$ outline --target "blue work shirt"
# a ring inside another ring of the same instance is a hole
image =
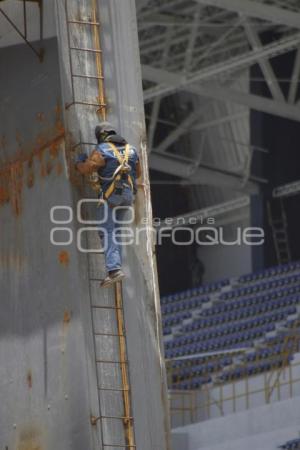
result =
[[[105,143],[98,144],[96,148],[101,154],[105,160],[105,166],[101,167],[98,171],[100,177],[108,178],[112,177],[115,171],[120,165],[118,160],[114,154],[113,150],[109,142],[103,142]],[[128,160],[128,164],[131,168],[130,175],[132,179],[134,190],[135,193],[136,189],[136,165],[139,159],[136,149],[130,145],[129,155]],[[125,155],[125,149],[127,144],[126,141],[116,142],[118,140],[111,139],[112,143],[117,149],[121,155]],[[108,189],[112,182],[113,181],[103,181],[101,182],[103,193]]]

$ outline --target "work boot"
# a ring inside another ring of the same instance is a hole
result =
[[[108,275],[100,284],[101,287],[108,287],[119,281],[121,281],[125,276],[125,275],[122,270],[118,269],[116,270],[110,271]]]

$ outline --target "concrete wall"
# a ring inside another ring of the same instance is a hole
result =
[[[200,131],[195,131],[190,135],[192,155],[201,163],[216,167],[217,169],[238,174],[242,177],[250,154],[250,125],[249,118],[250,112],[249,108],[231,103],[212,101],[207,103],[195,98],[194,107],[203,110],[203,116],[195,126],[204,128]],[[203,281],[207,283],[228,277],[235,277],[252,271],[252,247],[243,245],[226,246],[221,245],[208,247],[203,246],[199,247],[199,259],[204,263],[205,269]],[[242,196],[241,184],[239,179],[232,179],[232,185],[222,185],[216,174],[214,187],[210,188],[207,186],[199,187],[199,196],[203,203],[200,207],[212,206]],[[216,224],[228,222],[223,226],[225,230],[225,240],[232,241],[236,240],[238,227],[245,228],[251,226],[250,213],[250,208],[248,207],[227,214],[224,219],[216,217]],[[248,70],[239,79],[231,82],[233,88],[242,88],[246,93],[249,89],[248,82]],[[232,121],[223,120],[232,115]],[[209,124],[207,127],[203,126],[203,122]]]
[[[105,338],[93,338],[92,320],[97,331],[115,331],[115,317],[107,313],[91,315],[90,303],[114,304],[114,293],[101,291],[98,284],[90,281],[92,274],[99,278],[104,276],[103,257],[89,258],[77,250],[75,240],[62,246],[50,245],[51,224],[49,213],[52,206],[61,205],[75,209],[77,200],[81,197],[80,180],[73,176],[71,143],[76,142],[80,134],[88,140],[93,139],[93,129],[97,122],[97,115],[88,115],[76,109],[66,114],[65,109],[70,91],[64,15],[59,16],[59,59],[56,40],[45,41],[45,59],[42,65],[25,45],[1,50],[0,90],[1,98],[0,151],[0,287],[1,308],[0,325],[0,399],[5,406],[0,413],[0,445],[16,448],[100,449],[103,443],[123,445],[124,435],[122,420],[116,425],[92,426],[89,416],[122,415],[122,396],[115,400],[102,392],[99,405],[98,384],[109,386],[120,379],[120,370],[112,381],[113,372],[96,367],[95,356],[119,360],[119,346]],[[123,284],[123,292],[135,431],[137,448],[163,450],[169,448],[168,435],[169,427],[167,395],[161,339],[160,308],[151,236],[147,231],[139,245],[126,251],[124,257],[127,279]],[[100,1],[106,87],[109,117],[129,141],[138,148],[142,160],[144,185],[138,196],[135,227],[142,227],[142,218],[151,216],[142,91],[136,26],[135,3],[131,0]],[[66,225],[76,238],[78,224],[75,219]],[[70,232],[55,233],[56,240],[67,240]],[[92,3],[73,0],[73,5],[79,8]],[[66,210],[57,215],[61,220],[67,218]],[[83,72],[87,67],[78,65]],[[88,92],[80,89],[80,95]]]
[[[236,277],[252,271],[252,267],[251,246],[239,245],[229,246],[219,245],[214,247],[201,247],[201,259],[204,263],[205,267],[204,282],[210,282],[225,278]],[[238,237],[233,235],[228,240],[228,242],[233,241]],[[237,231],[234,224],[232,234],[237,233]],[[245,224],[244,226],[249,226]]]
[[[53,205],[72,205],[72,189],[65,172],[64,137],[57,45],[54,39],[45,42],[45,59],[42,65],[26,45],[22,45],[0,50],[0,94],[1,98],[0,123],[1,149],[0,180],[1,203],[0,208],[0,300],[1,304],[0,325],[0,393],[1,403],[0,426],[0,445],[4,448],[56,448],[60,450],[93,448],[93,432],[90,423],[90,416],[92,408],[91,389],[94,383],[88,372],[88,362],[93,356],[87,333],[90,327],[87,284],[83,274],[84,266],[78,257],[75,246],[65,247],[56,247],[50,244],[50,233],[52,226],[49,213]],[[56,239],[66,239],[66,234],[60,234]],[[74,231],[74,225],[66,225]]]
[[[169,447],[168,431],[169,427],[168,404],[162,338],[160,304],[152,235],[147,232],[142,234],[142,239],[136,246],[126,248],[124,253],[125,269],[128,279],[123,285],[123,291],[125,306],[125,317],[127,325],[128,347],[133,394],[133,404],[137,447],[144,450],[162,450]],[[137,231],[143,228],[143,218],[151,222],[152,213],[148,172],[148,163],[141,70],[140,65],[135,6],[135,0],[101,0],[100,6],[103,28],[103,43],[106,92],[109,103],[109,117],[118,127],[123,135],[138,148],[143,167],[143,188],[139,189],[136,204],[136,215],[135,226]]]
[[[124,250],[124,269],[128,279],[123,284],[123,292],[131,383],[135,433],[137,446],[146,449],[155,449],[160,450],[168,447],[168,433],[169,425],[166,383],[161,341],[160,309],[155,264],[151,234],[147,230],[138,244]],[[136,19],[135,1],[131,0],[102,0],[98,5],[101,23],[101,46],[103,53],[104,78],[107,118],[115,125],[122,135],[138,149],[143,167],[143,186],[138,192],[135,211],[135,229],[143,228],[143,218],[151,220],[151,206],[147,159],[143,99]],[[83,141],[91,141],[95,125],[99,119],[93,111],[78,106],[66,113],[65,118],[73,142],[77,142],[79,129]],[[62,5],[58,2],[58,20],[62,78],[64,102],[70,102],[70,77],[69,56],[66,50],[67,40],[66,36],[64,12]],[[88,3],[75,0],[70,13],[80,17],[85,21],[88,16]],[[91,96],[93,88],[82,82],[80,88],[76,91],[77,97],[85,94]],[[93,69],[93,64],[87,58],[75,67],[83,72]],[[92,45],[82,35],[74,32],[73,39],[76,44]],[[105,320],[98,316],[96,327],[105,327]],[[104,268],[99,259],[98,270],[103,277]],[[98,292],[98,302],[105,300],[104,293]],[[114,439],[111,432],[110,443]]]
[[[297,396],[296,398],[279,402],[269,405],[262,406],[248,411],[241,412],[200,424],[196,424],[176,429],[173,435],[173,450],[180,450],[178,444],[181,439],[185,439],[189,442],[184,448],[187,450],[198,450],[202,449],[209,450],[251,450],[254,448],[260,450],[274,450],[287,441],[299,437],[300,425],[299,426],[300,414],[300,400]]]

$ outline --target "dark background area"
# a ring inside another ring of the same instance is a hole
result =
[[[265,148],[269,151],[268,155],[255,154],[252,171],[269,180],[268,184],[262,187],[261,201],[263,206],[263,225],[266,235],[266,242],[264,248],[264,266],[269,267],[277,263],[272,234],[267,213],[267,202],[272,199],[272,190],[276,187],[295,181],[300,180],[300,123],[252,110],[250,123],[251,133],[251,143]],[[300,216],[299,212],[300,194],[284,199],[283,203],[287,217],[289,238],[292,260],[300,260]],[[287,100],[290,86],[290,80],[293,70],[296,52],[289,53],[272,59],[271,63],[274,71],[280,82],[280,86]],[[250,85],[251,94],[260,94],[271,98],[269,88],[265,82],[259,81],[252,81]],[[251,80],[257,80],[263,78],[260,68],[257,64],[251,70]],[[274,39],[272,34],[265,34],[263,38],[264,43],[270,42]],[[297,102],[299,98],[299,85],[298,87]]]
[[[253,226],[261,226],[265,229],[266,239],[263,249],[253,249],[253,270],[257,270],[263,267],[269,267],[277,263],[272,233],[269,223],[267,211],[267,202],[271,200],[273,188],[300,179],[300,123],[252,110],[250,119],[251,139],[252,145],[259,146],[268,150],[269,154],[254,153],[252,168],[252,174],[268,179],[268,183],[262,186],[260,195],[252,199],[252,220]],[[173,245],[170,239],[165,239],[163,245],[156,247],[161,294],[165,295],[192,287],[192,280],[191,267],[195,258],[195,247],[184,247]],[[189,193],[189,188],[176,184],[176,178],[162,173],[151,171],[153,211],[154,216],[159,218],[172,217],[188,211]],[[288,228],[292,259],[296,260],[300,259],[300,216],[299,212],[300,194],[283,200],[288,222]],[[287,100],[296,52],[293,52],[274,58],[270,62],[280,82],[280,86]],[[250,93],[272,98],[269,89],[264,79],[260,68],[257,64],[251,68]],[[161,117],[165,119],[180,122],[187,113],[185,108],[178,107],[174,96],[162,101]],[[170,130],[168,125],[160,124],[156,134],[155,144],[161,141]],[[261,36],[264,43],[270,42],[275,38],[271,33]],[[176,154],[176,147],[168,149]],[[299,87],[297,97],[299,100]],[[188,140],[185,145],[189,145]]]
[[[191,286],[192,281],[191,272],[191,266],[193,258],[193,246],[178,246],[173,244],[171,238],[164,238],[161,245],[156,245],[156,251],[161,294],[163,295],[183,290]],[[188,212],[188,201],[189,193],[187,188],[178,184],[160,184],[163,180],[167,183],[173,182],[176,183],[176,178],[157,172],[151,171],[151,185],[153,214],[155,218],[170,218]],[[179,232],[176,238],[181,239],[181,235]],[[184,237],[182,234],[182,241]]]

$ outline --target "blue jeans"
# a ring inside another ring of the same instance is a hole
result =
[[[122,268],[122,249],[118,239],[114,239],[122,225],[119,223],[115,223],[115,219],[119,222],[125,219],[126,212],[126,208],[114,208],[120,206],[131,206],[134,200],[134,196],[131,189],[126,187],[120,196],[114,193],[109,197],[106,205],[101,205],[98,209],[98,220],[107,219],[100,224],[99,235],[105,250],[105,260],[107,272],[108,272]]]

